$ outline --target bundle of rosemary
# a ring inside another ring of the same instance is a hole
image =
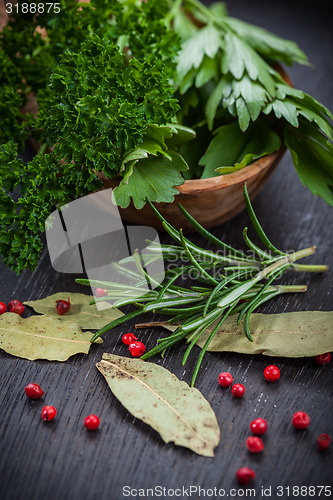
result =
[[[199,355],[192,378],[193,387],[204,355],[212,339],[226,318],[232,314],[238,314],[238,325],[242,320],[245,335],[249,341],[253,341],[250,329],[250,314],[261,305],[276,296],[285,293],[306,291],[306,285],[284,285],[275,283],[286,270],[300,271],[323,272],[327,270],[326,265],[301,265],[296,263],[299,259],[313,254],[315,250],[314,246],[291,253],[282,252],[271,243],[261,226],[253,210],[245,183],[244,196],[247,210],[254,228],[266,250],[259,247],[251,241],[247,233],[247,227],[243,231],[243,238],[251,252],[251,256],[224,243],[204,228],[180,205],[181,211],[198,232],[223,252],[219,253],[204,249],[194,244],[179,231],[166,221],[151,203],[151,207],[162,222],[164,229],[175,240],[176,245],[159,245],[152,243],[148,246],[151,263],[160,256],[161,247],[165,260],[177,258],[186,263],[167,271],[162,285],[157,280],[158,276],[150,276],[142,266],[138,252],[113,265],[121,275],[129,271],[136,280],[135,286],[129,287],[121,283],[81,279],[75,281],[81,284],[104,288],[108,295],[95,299],[93,302],[117,299],[113,303],[113,308],[133,304],[136,309],[111,322],[96,332],[90,341],[95,341],[105,332],[143,313],[157,312],[170,316],[169,322],[179,326],[171,335],[158,340],[157,346],[143,355],[141,359],[146,359],[158,353],[164,354],[166,349],[186,338],[189,345],[182,360],[184,365],[190,352],[202,333],[214,322],[213,329]],[[191,274],[195,269],[200,284],[187,287],[176,285],[177,279]],[[144,294],[143,286],[148,280],[156,284],[156,288]],[[126,269],[126,265],[133,264],[134,260],[138,273]],[[138,290],[142,293],[138,299]]]

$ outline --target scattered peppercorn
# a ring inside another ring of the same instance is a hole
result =
[[[239,398],[243,397],[245,393],[245,389],[244,385],[237,383],[232,387],[231,392],[234,397],[238,399]]]
[[[330,361],[331,360],[331,356],[330,352],[329,352],[318,355],[315,358],[316,363],[321,366],[327,365]]]
[[[293,414],[292,423],[295,428],[299,429],[303,429],[307,428],[310,423],[310,418],[307,413],[300,411],[297,412]]]
[[[100,420],[98,416],[94,415],[90,415],[86,417],[84,421],[84,426],[89,430],[95,430],[99,427],[100,423]]]
[[[25,388],[25,393],[29,399],[39,399],[43,396],[44,392],[39,385],[34,383],[29,383]]]
[[[257,418],[250,423],[250,428],[253,434],[257,435],[261,435],[265,433],[267,430],[267,422],[265,419],[261,418]]]
[[[56,306],[55,306],[59,315],[63,315],[67,313],[69,310],[71,306],[70,301],[69,297],[67,301],[63,300],[57,300],[56,302]]]
[[[319,435],[319,436],[317,439],[317,443],[319,451],[325,451],[328,449],[330,442],[331,439],[329,435],[324,433],[324,434]]]
[[[264,446],[263,442],[260,437],[255,436],[251,436],[246,439],[246,445],[248,450],[252,453],[257,453],[261,452],[264,448]]]
[[[46,405],[48,406],[44,406],[42,410],[42,419],[45,421],[52,421],[55,417],[57,413],[56,409],[52,406]]]
[[[228,372],[223,372],[219,374],[218,380],[219,384],[223,387],[225,388],[230,387],[233,383],[233,379],[232,375]]]
[[[139,357],[144,354],[145,350],[145,346],[142,342],[138,341],[135,341],[129,344],[129,348],[130,352],[133,357]]]
[[[132,333],[127,333],[122,336],[122,340],[125,345],[128,345],[137,340],[138,340],[136,336]]]
[[[255,478],[255,472],[251,469],[248,467],[243,467],[239,469],[238,469],[236,473],[236,478],[239,483],[245,486],[246,485],[252,480]]]
[[[278,367],[274,365],[269,365],[271,366],[267,366],[264,371],[264,375],[265,379],[269,382],[274,382],[280,378],[280,371]]]
[[[7,311],[7,307],[6,307],[5,303],[1,302],[0,303],[0,315],[1,315]]]
[[[19,314],[21,317],[24,311],[24,306],[22,302],[18,300],[13,300],[8,303],[8,312]]]

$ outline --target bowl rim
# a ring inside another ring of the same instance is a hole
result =
[[[227,186],[229,187],[240,183],[243,183],[255,176],[263,170],[273,165],[281,157],[282,157],[286,149],[285,146],[281,146],[279,149],[254,161],[247,166],[232,173],[220,175],[203,179],[192,179],[186,180],[183,184],[176,186],[176,187],[180,194],[186,195],[195,192],[197,193],[211,191],[215,191]]]

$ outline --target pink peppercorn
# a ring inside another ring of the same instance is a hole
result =
[[[226,388],[231,386],[233,382],[233,378],[231,374],[228,372],[223,372],[219,374],[218,381],[221,386],[222,387]]]
[[[245,389],[244,385],[237,383],[232,387],[231,392],[234,397],[238,399],[239,398],[243,397],[245,393]]]

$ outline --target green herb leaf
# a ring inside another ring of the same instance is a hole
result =
[[[32,316],[28,318],[22,318],[18,315],[13,313],[5,313],[0,316],[0,348],[12,355],[30,360],[45,359],[52,361],[66,361],[69,357],[79,353],[83,353],[88,354],[91,344],[90,340],[91,332],[83,332],[77,323],[71,322],[64,322],[57,318],[46,316]]]
[[[217,58],[213,58],[205,56],[200,67],[197,72],[195,78],[195,87],[199,88],[203,86],[208,82],[212,80],[217,79],[219,75],[219,63]]]
[[[102,359],[96,366],[105,378],[112,392],[132,415],[142,420],[156,430],[166,443],[173,442],[177,445],[186,447],[200,455],[212,457],[220,438],[220,432],[215,415],[210,405],[197,389],[192,388],[161,366],[139,360],[122,357],[110,354],[104,354]]]
[[[228,173],[236,171],[248,165],[256,159],[271,153],[279,149],[281,145],[281,141],[278,135],[262,120],[258,120],[244,132],[240,130],[237,122],[222,126],[214,131],[214,137],[204,155],[200,160],[200,164],[204,166],[202,178],[206,178],[213,177],[218,172],[223,173]]]
[[[290,149],[294,164],[300,178],[304,186],[306,185],[314,195],[318,195],[324,199],[327,203],[333,206],[333,145],[317,128],[314,124],[308,123],[302,120],[299,129],[294,129],[287,127],[284,134],[286,146]]]
[[[206,56],[210,58],[214,58],[219,49],[222,42],[220,35],[217,29],[210,24],[197,31],[183,44],[178,56],[177,70],[178,78],[182,79],[191,69],[198,69]]]
[[[271,96],[275,96],[275,85],[273,77],[274,71],[254,50],[241,39],[232,33],[227,33],[225,37],[225,51],[222,58],[222,73],[226,74],[229,72],[233,75],[236,80],[240,80],[246,71],[251,80],[259,80]],[[234,56],[237,52],[237,57]]]
[[[235,31],[239,37],[243,38],[251,47],[263,56],[271,60],[282,61],[289,65],[290,65],[294,62],[301,64],[308,64],[307,56],[304,53],[295,42],[284,39],[275,34],[271,33],[265,29],[258,26],[255,26],[242,20],[231,17],[224,20]]]
[[[174,31],[178,34],[181,40],[185,41],[191,37],[195,35],[195,34],[198,29],[188,17],[183,10],[177,10],[173,18]]]
[[[40,238],[45,229],[45,221],[52,210],[56,199],[60,206],[68,202],[69,195],[67,190],[62,188],[65,183],[59,175],[59,166],[53,153],[35,156],[29,164],[25,164],[18,156],[17,145],[11,141],[0,147],[0,169],[2,174],[0,178],[0,252],[6,265],[16,272],[18,272],[27,267],[34,269],[38,264],[43,244]],[[68,180],[72,188],[72,192],[75,193],[75,179]],[[19,194],[18,200],[12,195],[13,191],[18,188]]]
[[[185,182],[180,172],[186,171],[188,167],[182,157],[173,151],[167,153],[171,157],[171,161],[164,157],[150,157],[146,159],[139,160],[135,165],[131,165],[126,171],[124,177],[119,186],[114,189],[114,195],[117,205],[126,208],[132,199],[133,203],[136,208],[141,209],[145,204],[147,200],[155,202],[172,202],[175,195],[179,193],[175,187]]]
[[[6,85],[0,86],[0,121],[1,125],[0,132],[0,145],[4,144],[11,140],[15,137],[21,150],[24,147],[25,141],[28,136],[27,128],[29,125],[30,117],[26,116],[24,120],[19,121],[19,109],[22,107],[24,100],[14,88]]]
[[[159,154],[165,156],[168,160],[172,161],[172,159],[168,152],[168,149],[176,149],[183,144],[193,140],[195,138],[196,134],[194,130],[188,127],[174,123],[174,124],[157,125],[155,124],[148,124],[142,141],[139,148],[131,151],[126,155],[123,161],[123,168],[126,163],[134,161],[135,164],[137,160],[146,158],[151,154],[155,156]]]

